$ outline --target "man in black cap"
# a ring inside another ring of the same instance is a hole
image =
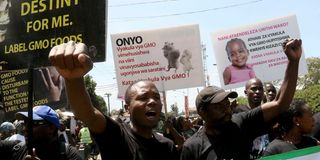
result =
[[[284,42],[283,47],[285,53],[288,59],[288,63],[283,83],[279,92],[274,101],[266,103],[249,111],[236,114],[232,114],[232,110],[230,106],[229,98],[237,98],[237,92],[227,92],[220,88],[215,86],[210,86],[203,89],[198,95],[196,99],[196,105],[198,113],[203,119],[205,123],[204,127],[202,128],[184,143],[181,155],[181,160],[215,159],[236,160],[245,160],[249,159],[249,152],[252,141],[259,136],[267,133],[268,127],[267,123],[273,118],[288,109],[294,95],[297,79],[300,58],[302,53],[301,40],[295,39],[291,39]]]

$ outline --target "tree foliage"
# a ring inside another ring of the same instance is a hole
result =
[[[91,99],[92,104],[100,111],[105,114],[107,114],[107,110],[106,103],[104,100],[104,98],[96,94],[95,91],[97,83],[92,79],[92,76],[88,75],[87,74],[84,78],[84,81],[86,89]]]
[[[307,101],[309,105],[313,108],[313,111],[320,112],[320,84],[316,84],[318,85],[310,85],[306,88],[301,90],[297,90],[295,94],[295,98],[301,98]]]
[[[248,104],[248,101],[246,96],[239,96],[237,99],[237,101],[239,106],[243,106]]]
[[[320,58],[316,57],[311,57],[306,59],[308,68],[308,73],[304,76],[299,78],[298,81],[298,86],[299,86],[304,89],[308,88],[310,86],[316,85],[320,84]]]

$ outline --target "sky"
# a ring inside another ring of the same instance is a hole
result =
[[[294,14],[296,15],[301,35],[305,57],[319,57],[319,51],[320,21],[320,0],[308,0],[304,1],[298,0],[109,0],[107,10],[108,18],[106,26],[107,30],[106,36],[107,42],[106,47],[107,53],[105,62],[95,63],[93,69],[88,73],[97,84],[96,93],[104,98],[108,103],[106,93],[110,93],[110,106],[112,110],[121,108],[122,102],[117,97],[117,85],[110,36],[110,34],[171,27],[182,25],[195,24],[199,24],[201,41],[206,47],[206,59],[204,60],[209,78],[208,84],[220,86],[216,64],[211,37],[211,33],[227,29],[253,24],[267,20]],[[180,112],[184,110],[184,97],[186,94],[189,98],[189,107],[193,109],[197,92],[203,88],[203,85],[195,88],[190,88],[168,91],[166,92],[168,111],[170,111],[170,105],[177,103]],[[234,89],[241,95],[243,95],[243,88]]]

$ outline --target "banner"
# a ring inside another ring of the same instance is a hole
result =
[[[150,80],[154,82],[159,90],[159,91],[163,91],[193,87],[204,86],[204,76],[201,49],[199,29],[198,25],[187,25],[169,28],[140,31],[126,33],[112,34],[111,39],[118,86],[119,97],[123,96],[127,87],[136,80]]]
[[[37,1],[33,0],[5,0],[0,2],[0,13],[1,11],[0,20],[0,70],[9,70],[27,68],[31,63],[35,68],[38,67],[49,66],[48,55],[51,48],[62,43],[65,43],[71,40],[77,42],[82,42],[88,45],[91,56],[94,62],[100,62],[105,61],[105,48],[106,0],[41,0]]]
[[[319,160],[320,154],[320,147],[318,146],[314,146],[316,147],[311,147],[303,149],[293,151],[285,153],[274,155],[260,158],[262,159],[260,160]]]
[[[255,24],[217,32],[212,34],[212,39],[221,85],[225,89],[230,89],[240,87],[244,87],[247,80],[256,77],[264,82],[269,81],[278,80],[283,78],[288,61],[287,57],[283,51],[282,44],[287,38],[300,38],[300,34],[297,22],[296,16],[288,16]],[[307,67],[304,55],[302,55],[300,62],[299,74],[303,75],[307,73]]]
[[[29,76],[28,69],[22,69],[20,70],[13,70],[9,71],[1,72],[0,77],[1,100],[3,103],[3,108],[6,114],[5,115],[7,120],[13,119],[16,112],[21,111],[26,111],[28,106],[28,94]],[[33,85],[34,95],[34,105],[48,105],[54,109],[63,108],[67,108],[67,99],[66,95],[64,79],[59,74],[54,67],[47,67],[45,68],[40,68],[34,69]]]

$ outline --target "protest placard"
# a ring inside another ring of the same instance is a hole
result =
[[[218,71],[222,88],[229,89],[240,87],[244,87],[246,81],[254,77],[260,78],[263,82],[269,81],[278,80],[283,78],[288,60],[284,52],[283,53],[282,43],[289,38],[300,38],[300,34],[297,21],[296,16],[292,15],[262,22],[254,24],[221,31],[213,33],[211,37],[213,42],[214,51],[216,59]],[[307,73],[307,67],[304,55],[302,55],[299,68],[299,75],[303,75]]]
[[[111,35],[111,39],[115,66],[118,85],[119,97],[123,96],[126,89],[132,82],[139,80],[150,80],[154,82],[160,91],[164,91],[191,87],[204,86],[204,74],[202,61],[200,37],[198,25],[187,25],[183,26],[180,26],[168,28],[148,30],[114,34]]]
[[[27,68],[30,64],[34,67],[40,67],[49,66],[50,64],[47,57],[51,48],[56,45],[70,41],[81,42],[85,43],[89,46],[89,51],[94,62],[101,62],[105,60],[105,47],[106,1],[102,0],[78,1],[80,0],[43,0],[39,1],[27,0],[5,0],[0,2],[1,8],[0,47],[0,70],[7,70]]]
[[[26,111],[28,106],[28,94],[29,76],[28,69],[22,69],[18,70],[14,70],[6,71],[1,72],[0,77],[1,86],[0,84],[1,94],[1,99],[3,103],[3,109],[6,114],[5,115],[6,119],[10,120],[14,119],[14,114],[19,111]],[[64,108],[68,107],[64,81],[63,77],[59,75],[59,74],[54,67],[47,67],[43,68],[38,68],[34,70],[34,75],[33,82],[34,80],[33,91],[34,98],[33,105],[49,105],[52,109]]]

